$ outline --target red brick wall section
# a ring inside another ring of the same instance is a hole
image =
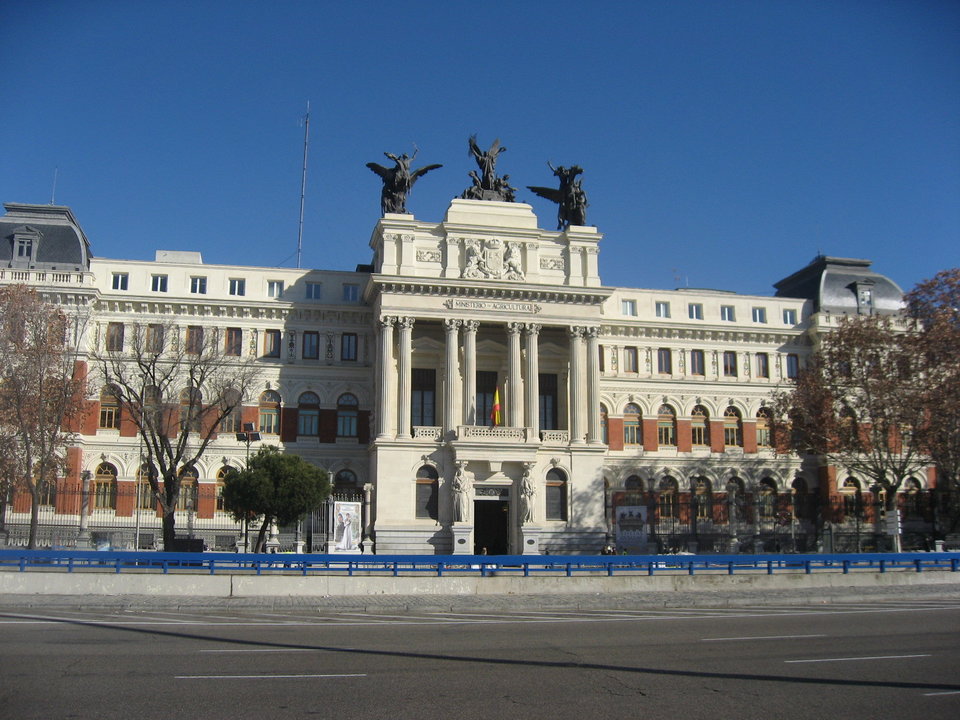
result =
[[[642,426],[643,446],[646,451],[657,451],[658,447],[657,418],[645,418],[641,420]]]
[[[203,482],[198,485],[197,517],[203,519],[213,519],[216,506],[216,483]]]
[[[608,417],[608,443],[610,451],[618,451],[624,449],[623,425],[624,423],[623,418]]]
[[[691,420],[687,419],[677,419],[677,448],[679,452],[692,452],[692,427]]]
[[[756,431],[756,421],[742,421],[743,447],[745,453],[757,453],[758,449]]]
[[[716,420],[710,419],[710,431],[711,451],[717,453],[722,453],[725,451],[724,436],[724,424],[723,420]]]
[[[295,442],[297,438],[298,414],[298,408],[284,407],[281,409],[280,428],[280,440],[283,442]]]
[[[136,485],[134,481],[125,481],[117,480],[117,498],[116,517],[132,517],[136,499]]]

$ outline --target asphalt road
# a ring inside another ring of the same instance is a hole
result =
[[[3,608],[0,612],[0,718],[28,718],[164,718],[331,718],[355,720],[370,718],[458,719],[489,718],[761,718],[765,720],[801,718],[960,718],[960,600],[936,598],[870,601],[869,605],[842,603],[724,608],[660,608],[652,610],[547,610],[385,613],[370,614],[320,609],[87,610]]]

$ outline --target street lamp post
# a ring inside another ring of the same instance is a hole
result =
[[[235,434],[237,441],[245,443],[246,447],[246,465],[249,466],[250,456],[250,447],[252,442],[259,442],[261,439],[261,435],[256,429],[254,423],[244,423],[242,431]],[[242,545],[244,554],[249,551],[248,528],[248,520],[245,516],[244,520]]]

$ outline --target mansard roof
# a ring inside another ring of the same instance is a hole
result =
[[[897,314],[903,309],[903,290],[889,278],[870,269],[872,261],[863,259],[832,257],[818,255],[805,267],[775,284],[776,296],[808,299],[814,302],[813,312],[823,312],[857,314]]]
[[[29,268],[71,271],[88,271],[92,255],[89,242],[71,210],[65,206],[5,203],[6,215],[0,217],[0,266],[12,267],[14,263],[16,250],[14,246],[16,237],[34,238],[34,254],[29,264]]]

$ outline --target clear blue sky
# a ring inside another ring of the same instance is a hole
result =
[[[663,288],[687,285],[762,294],[819,253],[868,259],[905,289],[960,260],[960,2],[927,0],[775,0],[479,3],[475,2],[109,1],[4,0],[0,5],[0,201],[50,203],[55,168],[59,168],[55,202],[71,206],[100,257],[152,259],[155,248],[200,250],[206,262],[295,266],[303,135],[299,122],[309,99],[312,109],[303,266],[346,270],[370,261],[369,236],[379,216],[379,180],[364,164],[420,147],[418,162],[445,164],[417,184],[407,206],[420,219],[440,222],[450,199],[470,184],[467,138],[473,132],[485,148],[497,136],[508,149],[497,166],[517,186],[554,184],[546,162],[582,165],[589,200],[588,221],[603,233],[600,273],[606,285]],[[543,228],[555,228],[555,206],[523,190],[518,199],[532,204]]]

